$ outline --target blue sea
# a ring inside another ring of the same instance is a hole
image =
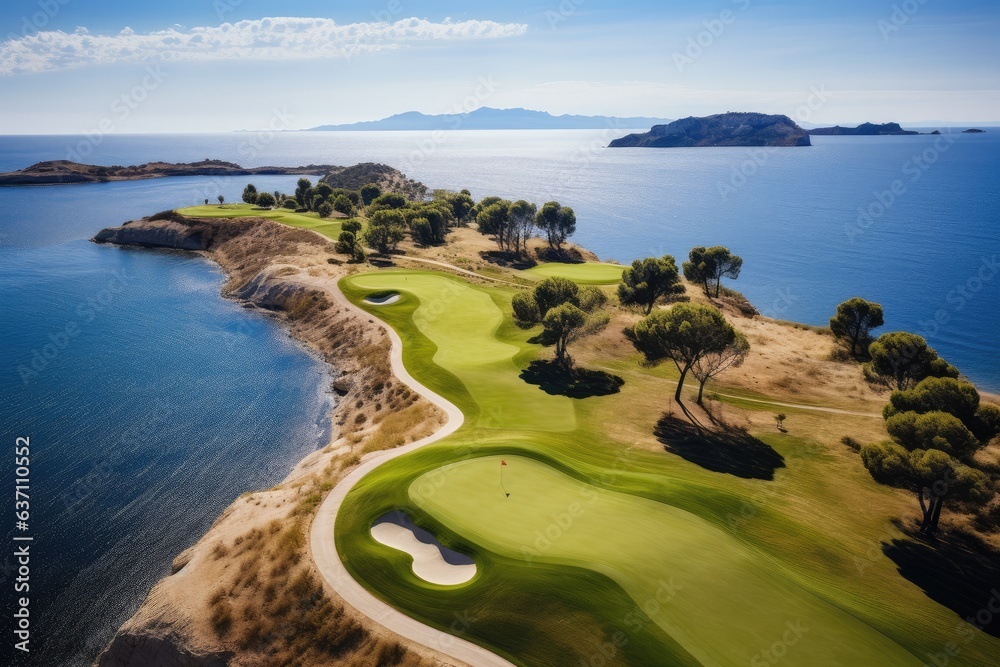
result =
[[[208,262],[190,255],[99,247],[85,240],[100,228],[161,210],[214,199],[218,193],[237,201],[247,179],[181,178],[123,183],[0,190],[0,289],[5,301],[0,389],[4,407],[3,437],[32,436],[33,532],[36,536],[38,593],[32,610],[54,658],[30,664],[86,664],[132,612],[156,579],[168,572],[171,558],[196,540],[226,504],[243,491],[268,486],[284,476],[297,459],[324,441],[327,380],[319,363],[292,343],[275,323],[218,297],[222,276]],[[731,286],[744,292],[767,316],[823,325],[844,299],[858,295],[884,304],[888,330],[911,330],[925,335],[937,350],[983,388],[1000,392],[1000,132],[971,135],[945,132],[944,136],[814,137],[811,149],[605,149],[622,132],[584,131],[297,133],[0,137],[0,172],[70,155],[103,165],[219,158],[249,166],[386,162],[434,188],[469,188],[476,198],[493,194],[536,201],[559,200],[578,212],[577,241],[610,261],[670,253],[682,260],[693,245],[725,244],[744,258],[743,273]],[[295,177],[254,177],[258,189],[291,191]],[[34,377],[18,370],[29,367],[37,352],[46,364]],[[11,574],[0,560],[0,577]]]

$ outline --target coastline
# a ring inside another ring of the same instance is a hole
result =
[[[371,325],[367,315],[336,301],[337,284],[325,285],[303,271],[302,262],[282,262],[282,255],[292,254],[295,259],[325,252],[330,243],[321,235],[257,218],[216,224],[224,232],[196,245],[177,233],[176,225],[164,219],[141,226],[147,237],[141,242],[120,243],[124,247],[171,248],[194,252],[216,264],[225,276],[222,296],[275,317],[294,341],[326,365],[337,401],[331,404],[329,441],[296,463],[281,482],[268,490],[248,491],[226,508],[206,533],[175,557],[170,575],[159,581],[143,601],[137,613],[120,627],[94,664],[101,666],[131,665],[174,661],[184,665],[211,666],[231,664],[235,655],[202,628],[205,619],[198,619],[197,604],[186,599],[195,588],[205,589],[218,576],[212,567],[227,559],[218,557],[220,542],[239,541],[242,535],[287,516],[306,493],[319,485],[310,480],[338,478],[357,448],[348,441],[359,418],[370,413],[371,393],[364,390],[368,378],[389,373],[390,343],[383,328]],[[328,350],[317,340],[323,336],[318,330],[330,324],[350,333],[351,343]],[[376,644],[396,642],[394,635],[353,611],[354,620]],[[442,422],[441,409],[429,401],[413,398],[426,403],[429,416],[413,428],[417,436]],[[438,652],[417,647],[416,655],[428,664],[457,664]],[[342,610],[344,602],[329,583],[325,591]],[[245,234],[258,239],[249,245],[237,243]],[[247,256],[266,247],[271,252],[261,252],[247,265]],[[379,460],[372,453],[364,461]]]
[[[475,660],[473,664],[510,664],[482,648],[429,628],[376,599],[348,574],[336,553],[329,531],[340,503],[357,481],[383,463],[446,435],[460,425],[462,417],[449,412],[447,401],[434,394],[429,394],[403,369],[401,345],[394,331],[377,319],[349,303],[336,285],[337,276],[346,275],[354,269],[311,265],[300,260],[297,252],[295,261],[285,262],[280,253],[267,259],[266,266],[251,276],[244,270],[232,272],[226,267],[239,265],[240,257],[223,252],[219,261],[219,250],[197,250],[221,266],[229,279],[224,295],[269,310],[288,323],[291,335],[309,346],[308,329],[287,315],[295,309],[293,296],[304,291],[321,291],[333,299],[338,318],[357,321],[369,334],[375,333],[385,344],[378,349],[383,359],[388,359],[393,378],[406,384],[433,407],[439,416],[433,434],[383,453],[371,452],[356,461],[362,467],[354,467],[331,486],[308,527],[310,552],[328,588],[336,591],[338,598],[380,624],[389,625],[405,639],[424,646],[438,646],[452,658]],[[205,553],[217,539],[226,537],[226,531],[216,527],[250,519],[256,511],[237,502],[227,509],[209,532],[193,547],[180,555],[175,563],[175,576],[184,575],[185,568],[196,567],[206,560]],[[324,450],[304,459],[274,491],[294,484],[343,456]],[[238,219],[234,224],[240,235],[255,228],[282,228],[285,234],[311,234],[309,246],[329,247],[327,240],[315,233],[284,227],[275,223]],[[358,409],[352,407],[354,398],[370,403],[374,395],[352,383],[350,399],[339,402],[333,413],[341,425],[349,421]],[[126,623],[115,638],[139,636],[152,617],[139,611],[137,624]],[[168,576],[150,595],[143,607],[152,610],[164,604],[157,592]],[[415,651],[439,663],[448,659],[442,653],[417,647]],[[462,272],[466,270],[422,257],[404,258]],[[183,664],[212,664],[219,654],[191,652],[203,661]],[[163,231],[170,221],[162,221],[149,231]],[[357,348],[340,349],[340,354],[350,357]],[[187,644],[179,637],[176,646],[200,648],[195,644]],[[120,647],[110,646],[106,654],[129,645],[124,639]],[[473,273],[481,280],[507,282]],[[189,227],[208,223],[203,220],[191,220]],[[99,664],[131,664],[110,659]],[[332,443],[328,450],[345,440],[341,438]],[[447,419],[442,426],[440,419],[441,411]],[[210,246],[219,239],[214,235],[209,241]],[[483,653],[500,662],[492,663]],[[842,412],[819,407],[821,411]],[[790,405],[768,401],[772,405]],[[341,451],[345,445],[341,444],[335,451]]]

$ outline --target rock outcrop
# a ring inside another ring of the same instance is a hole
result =
[[[756,113],[730,113],[704,117],[689,117],[664,125],[656,125],[647,133],[630,135],[612,141],[608,147],[651,147],[660,148],[689,147],[787,147],[811,145],[807,133],[787,116]]]
[[[83,164],[67,160],[44,161],[14,172],[0,173],[0,186],[73,184],[145,179],[178,176],[226,176],[324,174],[343,168],[330,165],[311,165],[295,167],[279,167],[271,166],[247,168],[231,162],[210,159],[192,163],[177,163],[153,162],[135,166],[108,166]]]

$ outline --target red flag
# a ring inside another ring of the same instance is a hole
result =
[[[503,460],[502,459],[501,464],[502,466],[506,466],[507,465],[505,461]]]

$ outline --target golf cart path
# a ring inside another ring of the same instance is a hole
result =
[[[413,391],[444,411],[448,420],[436,433],[411,444],[371,456],[336,485],[322,502],[312,522],[309,541],[312,558],[323,578],[350,606],[379,624],[403,637],[453,659],[472,665],[491,667],[513,667],[512,663],[476,644],[428,626],[406,615],[372,595],[349,574],[336,549],[333,532],[337,515],[347,495],[362,478],[382,464],[435,442],[455,432],[463,424],[464,416],[456,406],[417,382],[404,367],[402,359],[403,346],[398,334],[381,320],[375,319],[391,340],[390,365],[395,376]],[[350,302],[335,283],[328,280],[308,281],[324,289],[341,305],[362,317],[372,319],[371,315]]]

